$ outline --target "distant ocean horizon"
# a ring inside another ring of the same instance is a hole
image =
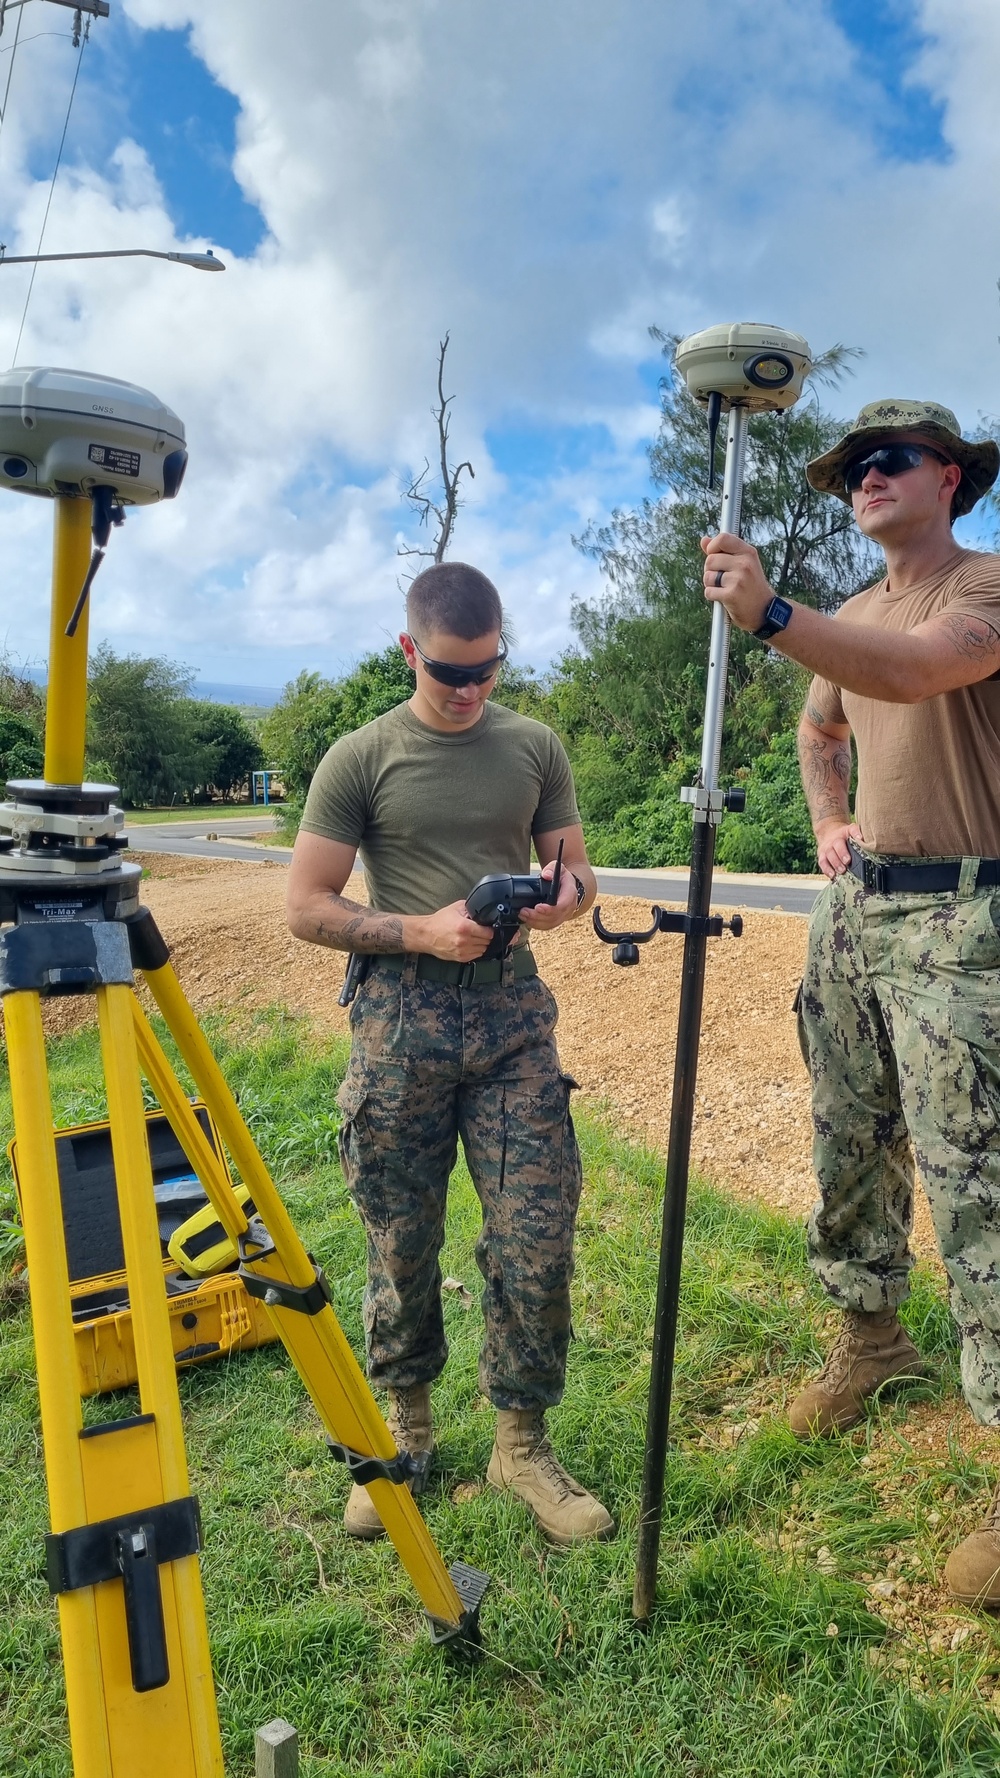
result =
[[[226,683],[196,679],[193,684],[191,694],[194,698],[203,701],[211,701],[239,706],[248,706],[260,708],[272,708],[282,697],[282,688]],[[43,667],[26,668],[26,676],[36,685],[45,686],[48,671]]]

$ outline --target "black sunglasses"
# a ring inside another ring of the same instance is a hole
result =
[[[845,489],[849,494],[859,490],[867,473],[872,470],[887,478],[895,478],[918,467],[926,455],[945,464],[951,460],[927,446],[905,443],[899,443],[880,447],[850,462],[844,472]]]
[[[429,676],[438,682],[453,688],[462,688],[469,684],[483,685],[495,676],[506,659],[508,651],[506,647],[490,661],[467,667],[433,660],[425,655],[411,635],[410,640]]]

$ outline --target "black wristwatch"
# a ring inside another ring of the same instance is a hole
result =
[[[777,596],[773,596],[764,613],[764,622],[752,633],[756,638],[765,641],[786,628],[792,616],[794,608],[791,603]]]
[[[586,888],[578,877],[567,867],[568,874],[572,876],[576,886],[576,908],[578,911],[586,896]]]

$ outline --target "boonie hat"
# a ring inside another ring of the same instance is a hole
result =
[[[938,403],[885,399],[863,406],[852,428],[832,450],[806,464],[806,476],[810,485],[819,492],[835,494],[850,506],[853,502],[843,483],[848,464],[862,454],[865,448],[893,442],[898,432],[915,433],[962,469],[962,478],[953,500],[954,517],[968,512],[991,487],[1000,472],[1000,449],[991,439],[976,443],[963,440],[955,413]]]

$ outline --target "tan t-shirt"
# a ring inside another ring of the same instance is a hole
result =
[[[464,897],[484,874],[528,871],[532,837],[580,822],[570,766],[561,742],[546,725],[489,702],[471,730],[443,734],[421,723],[405,703],[339,740],[325,753],[311,782],[301,826],[305,831],[358,848],[365,868],[370,905],[383,912],[425,915]]]
[[[875,852],[938,857],[1000,857],[1000,676],[917,703],[905,705],[862,697],[816,677],[810,697],[829,721],[849,723],[856,740],[858,759],[856,818],[867,846]],[[956,563],[897,595],[884,580],[847,601],[837,614],[837,621],[904,633],[944,611],[982,619],[1000,634],[1000,556],[963,550]]]

